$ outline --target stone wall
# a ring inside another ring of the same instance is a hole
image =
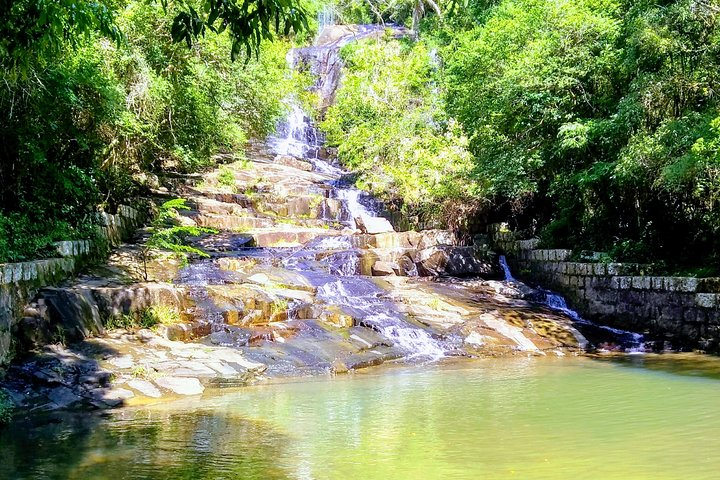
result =
[[[565,296],[569,306],[580,313],[583,317],[597,323],[623,329],[648,333],[651,338],[670,341],[675,347],[700,348],[711,351],[720,351],[720,278],[667,277],[651,275],[646,264],[570,262],[572,251],[563,249],[537,249],[537,240],[514,241],[510,250],[500,246],[507,242],[506,235],[499,238],[499,243],[495,241],[496,234],[491,231],[491,238],[496,248],[508,255],[508,260],[514,275],[532,285],[538,285],[558,292]]]
[[[132,234],[145,220],[145,216],[132,207],[120,206],[117,215],[98,213],[98,239],[95,243],[88,240],[66,241],[54,243],[59,257],[16,263],[0,264],[0,366],[5,364],[11,358],[13,350],[12,334],[14,326],[21,316],[24,307],[35,295],[41,287],[56,285],[71,276],[84,266],[106,256],[110,249]]]

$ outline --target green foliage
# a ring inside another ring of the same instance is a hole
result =
[[[187,226],[179,224],[179,214],[178,210],[189,210],[185,199],[179,198],[164,202],[159,208],[150,230],[152,234],[145,244],[148,248],[171,251],[184,256],[189,254],[207,258],[210,255],[199,249],[188,244],[189,237],[198,237],[204,234],[213,234],[218,232],[211,228],[192,226]]]
[[[406,209],[436,217],[444,205],[452,201],[473,195],[476,185],[465,180],[472,174],[472,158],[466,149],[467,141],[459,124],[444,114],[442,103],[436,92],[437,71],[434,66],[428,45],[421,43],[411,44],[394,40],[375,42],[365,42],[346,47],[343,54],[348,66],[343,83],[337,94],[335,105],[330,108],[322,125],[330,143],[338,146],[340,161],[359,174],[358,185],[389,201],[401,200]]]
[[[226,167],[222,167],[218,175],[218,183],[222,186],[233,188],[236,186],[236,182],[235,177],[233,172],[230,168]]]
[[[475,19],[455,18],[454,32],[443,28],[434,35],[447,45],[441,50],[446,63],[446,97],[449,114],[456,116],[470,136],[470,151],[474,154],[478,181],[495,206],[493,214],[499,219],[513,218],[520,229],[541,230],[545,245],[605,250],[618,259],[641,261],[663,258],[671,262],[702,262],[720,249],[718,203],[718,105],[715,97],[720,41],[717,28],[718,8],[710,2],[585,0],[570,3],[539,0],[506,0],[471,4],[470,10],[481,13]]]
[[[106,321],[105,327],[109,329],[122,329],[131,330],[145,328],[151,328],[160,325],[169,325],[179,323],[180,319],[178,311],[174,307],[163,305],[154,305],[140,311],[109,318]]]
[[[273,40],[273,30],[287,36],[291,31],[300,32],[309,28],[306,14],[300,2],[291,0],[280,1],[276,0],[231,1],[204,0],[198,5],[193,1],[177,0],[173,4],[179,10],[174,17],[171,31],[174,42],[186,42],[189,47],[209,30],[215,33],[221,33],[228,29],[232,39],[231,56],[234,61],[245,50],[247,57],[259,53],[263,41]],[[172,2],[161,0],[165,7]]]
[[[0,20],[0,63],[4,68],[0,91],[0,261],[24,260],[49,254],[51,241],[92,237],[94,212],[101,208],[112,213],[119,204],[130,202],[142,189],[132,179],[143,172],[193,172],[211,165],[215,154],[240,152],[249,136],[262,136],[271,132],[282,111],[281,98],[303,87],[298,76],[286,76],[285,54],[290,45],[287,41],[262,42],[260,58],[232,63],[228,54],[234,41],[227,32],[198,38],[191,49],[174,43],[170,33],[175,5],[167,11],[155,3],[128,2],[120,9],[117,4],[78,2],[11,2],[0,5],[0,11],[9,13]],[[171,237],[185,236],[187,232],[177,231]]]
[[[8,423],[12,420],[12,416],[14,408],[14,405],[7,393],[2,389],[0,389],[0,427]]]
[[[118,42],[122,39],[122,34],[114,23],[115,12],[104,2],[92,2],[83,0],[61,1],[3,0],[0,4],[0,65],[6,68],[19,67],[27,74],[27,68],[37,62],[44,64],[53,56],[65,50],[66,46],[75,46],[82,42],[83,37],[97,32]]]

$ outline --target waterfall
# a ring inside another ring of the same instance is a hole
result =
[[[288,108],[288,114],[284,121],[278,126],[278,135],[274,136],[269,139],[273,149],[277,154],[284,155],[289,155],[300,158],[305,158],[310,154],[316,158],[318,144],[315,130],[308,120],[307,116],[298,103],[294,98],[289,98],[284,101]]]
[[[335,11],[332,7],[325,6],[318,13],[318,37],[324,29],[324,28],[331,25],[335,25],[337,21],[337,16]]]
[[[610,332],[626,345],[625,352],[637,354],[644,352],[644,337],[642,334],[596,324],[581,317],[579,313],[569,308],[564,297],[553,291],[541,289],[545,296],[543,302],[547,307],[560,312],[571,318],[575,323],[592,327]],[[517,280],[513,277],[504,255],[500,255],[499,261],[504,273],[506,282],[516,282]]]
[[[437,360],[445,356],[445,352],[427,331],[401,323],[397,319],[382,313],[371,315],[362,320],[366,324],[375,327],[382,335],[391,340],[399,348],[407,353],[409,358],[415,358],[419,357],[431,360]]]
[[[336,191],[336,197],[343,202],[343,204],[348,214],[347,224],[354,228],[355,224],[355,218],[373,218],[378,216],[374,210],[360,202],[360,198],[364,193],[354,188],[338,188]]]
[[[608,326],[598,325],[583,318],[575,311],[569,308],[564,297],[556,293],[549,291],[545,291],[546,295],[545,304],[552,309],[563,313],[571,318],[577,323],[587,325],[604,330],[613,334],[619,338],[623,343],[629,346],[625,350],[629,353],[634,353],[636,354],[645,352],[644,345],[644,337],[642,334],[614,328]]]
[[[511,271],[507,263],[505,255],[500,255],[499,258],[499,262],[502,269],[504,273],[504,280],[508,282],[513,282],[517,280],[512,276],[512,275]]]
[[[286,268],[300,270],[317,263],[327,264],[328,280],[317,288],[316,298],[325,303],[338,306],[362,325],[373,329],[386,338],[406,357],[434,360],[444,357],[445,351],[439,342],[426,330],[409,322],[405,314],[397,310],[393,303],[383,299],[384,291],[371,281],[358,276],[360,268],[360,255],[348,236],[334,236],[312,241],[282,261]],[[284,101],[288,107],[288,117],[279,125],[277,135],[268,140],[276,154],[294,156],[312,163],[315,171],[334,177],[325,182],[332,188],[333,196],[343,204],[341,219],[354,228],[356,218],[378,218],[377,206],[364,203],[363,192],[342,182],[342,178],[347,172],[323,160],[319,154],[323,140],[312,120],[303,110],[296,98],[289,98]],[[342,61],[339,55],[339,47],[353,40],[373,35],[384,34],[386,28],[378,26],[339,27],[334,31],[324,28],[335,20],[331,10],[324,10],[319,17],[320,31],[325,30],[327,43],[291,51],[287,57],[290,68],[306,68],[317,78],[312,90],[318,92],[321,99],[321,111],[331,103],[339,80]],[[323,201],[323,219],[326,206]],[[396,28],[397,33],[404,30]]]

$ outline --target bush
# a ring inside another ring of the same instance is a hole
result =
[[[475,195],[477,185],[467,179],[472,176],[472,157],[466,149],[467,141],[459,124],[445,115],[442,102],[435,91],[437,74],[428,45],[421,43],[414,44],[396,40],[365,41],[345,47],[342,54],[348,66],[341,88],[337,91],[336,104],[329,108],[322,126],[330,143],[339,147],[339,160],[358,174],[357,185],[392,203],[400,203],[405,211],[437,219],[443,214],[443,206],[457,199],[467,199]]]
[[[3,389],[0,389],[0,428],[4,425],[9,423],[12,419],[14,405],[9,396]]]

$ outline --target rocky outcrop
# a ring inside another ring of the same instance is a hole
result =
[[[275,157],[274,162],[278,164],[287,166],[301,170],[310,172],[314,169],[312,163],[298,159],[298,158],[288,155],[279,155]]]
[[[428,276],[483,276],[487,278],[495,278],[499,276],[496,257],[489,251],[473,247],[465,247],[441,245],[427,248],[418,251],[416,264],[421,275]]]
[[[375,234],[387,233],[394,232],[394,228],[387,219],[380,217],[359,216],[354,219],[357,227],[362,233],[374,235]]]
[[[123,239],[129,237],[144,220],[145,215],[131,207],[120,206],[116,215],[98,212],[97,221],[98,243],[93,243],[87,240],[56,242],[58,258],[45,259],[18,263],[0,264],[0,368],[10,360],[17,323],[23,318],[23,311],[26,305],[36,294],[40,288],[50,285],[56,285],[81,269],[107,255],[109,248],[120,244]],[[98,331],[91,324],[80,328]]]
[[[384,25],[329,25],[323,29],[314,46],[310,47],[293,49],[290,54],[293,68],[309,71],[316,79],[314,90],[318,92],[320,103],[319,112],[323,113],[328,107],[334,103],[335,93],[339,85],[342,69],[342,59],[339,53],[343,46],[352,41],[374,38],[381,38],[389,34],[397,38],[411,35],[411,31],[403,27]]]

